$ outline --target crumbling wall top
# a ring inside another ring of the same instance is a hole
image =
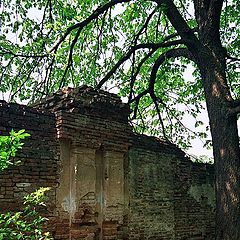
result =
[[[97,116],[103,118],[117,121],[122,122],[127,122],[130,110],[128,104],[122,103],[121,98],[115,94],[107,92],[102,90],[98,90],[88,86],[84,85],[77,88],[70,88],[70,87],[62,89],[55,93],[39,101],[32,105],[35,108],[47,110],[54,112],[61,110],[68,112],[80,113],[81,114]]]
[[[186,156],[185,152],[184,152],[174,144],[165,140],[159,138],[154,136],[150,136],[142,134],[139,134],[133,133],[131,137],[132,146],[138,148],[144,149],[148,151],[159,152],[169,154],[175,154],[183,158]]]

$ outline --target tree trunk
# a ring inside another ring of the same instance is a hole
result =
[[[225,113],[220,108],[220,111],[212,105],[208,107],[213,144],[213,148],[215,163],[215,168],[216,204],[216,240],[240,240],[240,210],[239,212],[240,204],[240,161],[239,144],[237,126],[237,121],[236,117],[227,118]]]
[[[240,156],[239,141],[237,125],[237,114],[232,114],[232,105],[234,101],[231,96],[226,77],[226,51],[222,46],[220,35],[220,19],[223,1],[221,0],[217,1],[211,0],[206,1],[202,0],[194,0],[196,21],[198,22],[198,28],[199,40],[202,46],[196,51],[193,50],[201,73],[206,100],[212,138],[215,167],[216,209],[216,240],[240,240]]]
[[[213,101],[207,100],[208,109],[213,145],[213,149],[215,164],[215,176],[216,198],[216,240],[240,240],[240,167],[240,159],[238,134],[237,125],[237,120],[236,116],[231,117],[227,117],[227,109],[223,106],[216,106]]]
[[[176,30],[193,56],[194,60],[197,64],[200,70],[205,94],[212,138],[215,165],[216,197],[216,240],[240,240],[240,154],[238,133],[237,126],[237,113],[240,113],[240,101],[237,103],[232,98],[227,84],[226,73],[226,51],[222,46],[220,34],[220,20],[224,0],[193,0],[196,20],[197,21],[198,35],[195,35],[179,12],[176,6],[172,0],[154,0],[159,4],[164,4],[169,7],[166,10],[166,14],[172,25]],[[236,103],[238,107],[233,107]]]
[[[225,65],[224,55],[221,53],[221,49],[212,51],[206,50],[203,56],[200,52],[199,66],[202,77],[205,93],[213,145],[213,149],[215,164],[215,175],[216,197],[216,240],[240,240],[240,158],[239,141],[237,125],[237,114],[233,115],[229,114],[233,100],[230,95],[230,92],[226,84]]]

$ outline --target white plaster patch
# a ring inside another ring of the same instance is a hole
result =
[[[69,197],[65,197],[61,205],[62,205],[62,206],[64,210],[65,211],[70,213],[70,215],[74,214],[76,210],[76,205],[75,198],[68,196]]]
[[[204,184],[200,185],[192,185],[188,191],[188,192],[197,202],[201,202],[202,198],[207,198],[207,204],[211,206],[213,208],[215,208],[215,192],[213,186],[212,186],[209,184]]]
[[[31,186],[31,183],[16,183],[16,186],[19,187],[27,187]]]

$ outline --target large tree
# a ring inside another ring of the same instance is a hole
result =
[[[170,141],[177,141],[185,147],[190,141],[181,134],[186,130],[181,121],[185,112],[196,118],[202,107],[202,101],[206,102],[210,123],[216,175],[216,240],[240,240],[240,161],[239,140],[237,126],[237,116],[240,111],[239,86],[239,65],[240,35],[239,22],[240,4],[238,0],[225,1],[221,0],[74,0],[3,0],[1,4],[1,21],[0,50],[1,64],[0,92],[9,92],[12,100],[17,96],[21,99],[30,98],[33,102],[38,98],[70,84],[76,86],[85,83],[101,88],[117,86],[123,96],[127,96],[132,107],[132,119],[141,119],[133,121],[139,131],[146,130],[159,135]],[[194,81],[184,78],[185,67],[194,66]],[[196,125],[202,124],[197,120]],[[204,137],[205,133],[198,133]]]

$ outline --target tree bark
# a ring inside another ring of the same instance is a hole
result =
[[[227,82],[226,73],[226,51],[222,46],[219,32],[220,26],[220,18],[223,1],[199,0],[195,0],[195,14],[199,28],[199,37],[202,47],[197,53],[198,64],[201,73],[205,94],[212,138],[215,169],[216,213],[216,240],[240,240],[240,156],[239,141],[237,125],[237,114],[229,115],[233,101]]]
[[[202,50],[197,52],[193,51],[198,59],[198,64],[201,73],[205,94],[212,138],[215,167],[216,206],[216,240],[240,240],[240,156],[239,141],[237,125],[237,115],[230,115],[228,114],[231,109],[231,104],[233,101],[227,83],[225,71],[226,71],[226,61],[222,47],[216,48],[215,45],[212,49],[208,46],[203,46]]]
[[[240,159],[239,144],[237,126],[237,120],[236,116],[230,118],[226,117],[226,109],[216,106],[211,100],[207,101],[213,145],[213,149],[215,164],[215,168],[216,206],[216,240],[240,240],[240,177]]]

